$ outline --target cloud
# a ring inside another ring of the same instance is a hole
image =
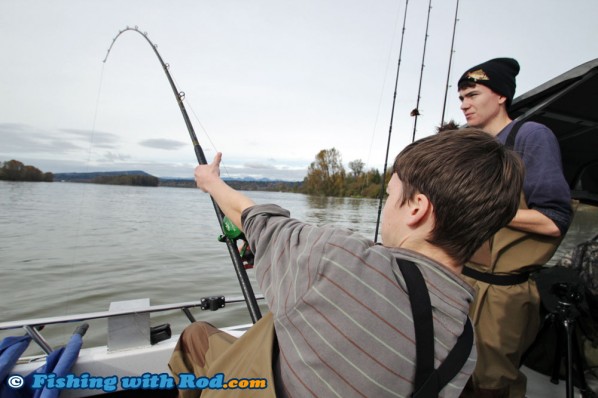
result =
[[[258,179],[265,178],[275,180],[300,181],[306,176],[307,166],[302,161],[290,162],[279,163],[279,160],[271,159],[258,159],[242,162],[235,162],[234,158],[227,162],[222,164],[222,176],[225,178],[242,178],[249,177]]]
[[[189,145],[179,141],[167,139],[147,139],[139,142],[140,145],[148,147],[157,149],[170,150],[177,150],[183,147]]]
[[[115,134],[106,132],[96,131],[91,130],[71,129],[61,129],[60,131],[67,133],[69,136],[73,136],[78,137],[79,141],[86,143],[88,145],[92,145],[95,147],[111,149],[113,148],[117,148],[119,143],[121,140],[119,136]]]
[[[248,162],[243,164],[243,167],[250,169],[256,169],[265,170],[263,169],[270,170],[274,170],[278,168],[273,165],[267,164],[266,163],[254,162]]]
[[[37,154],[41,156],[48,157],[64,156],[77,152],[84,152],[88,151],[93,147],[109,149],[114,149],[118,147],[120,139],[117,135],[111,133],[87,130],[67,129],[61,129],[54,131],[40,129],[26,124],[4,123],[0,123],[0,137],[2,137],[2,146],[0,150],[0,155],[7,154],[14,157],[23,154]]]
[[[20,154],[27,153],[31,154],[34,153],[65,153],[70,151],[83,149],[83,147],[74,143],[66,137],[61,137],[51,132],[41,130],[25,124],[0,123],[0,135],[2,138],[2,147],[0,153]]]
[[[115,153],[110,151],[106,151],[100,159],[98,159],[98,162],[102,163],[106,162],[107,163],[113,163],[122,162],[126,161],[132,157],[130,156],[125,154],[119,153]]]
[[[192,178],[195,163],[177,158],[173,160],[160,159],[156,160],[154,155],[153,160],[142,159],[127,151],[120,136],[107,132],[78,129],[69,129],[45,130],[25,124],[9,123],[0,123],[0,162],[15,159],[36,167],[45,172],[49,171],[54,173],[126,170],[142,170],[159,177]],[[283,160],[271,158],[255,158],[251,159],[230,157],[222,164],[223,177],[238,178],[249,177],[299,181],[305,177],[308,161],[287,159]],[[142,146],[172,151],[188,145],[175,140],[163,139],[149,139],[139,142]],[[206,152],[212,152],[211,148],[206,148]]]

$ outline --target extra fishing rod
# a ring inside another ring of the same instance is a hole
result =
[[[224,226],[224,216],[222,211],[212,197],[211,198],[218,220],[224,235],[221,239],[226,242],[240,285],[243,294],[253,323],[257,322],[261,317],[261,313],[254,293],[238,249],[235,242],[231,238],[227,236]],[[105,63],[113,46],[120,35],[128,31],[138,32],[150,44],[161,64],[169,82],[180,109],[194,147],[195,153],[199,164],[203,165],[208,164],[203,151],[199,143],[183,103],[185,94],[177,89],[173,80],[169,72],[169,65],[164,62],[157,49],[157,45],[151,42],[146,32],[141,32],[136,25],[134,28],[128,27],[119,32],[111,44],[103,61]]]
[[[458,16],[459,0],[456,1],[456,6],[454,22],[451,45],[449,60],[448,70],[447,75],[447,80],[445,89],[444,100],[443,104],[441,121],[440,126],[444,126],[445,120],[444,118],[445,116],[446,105],[450,79],[450,75],[452,62],[452,58],[454,51],[454,44],[456,28],[458,20]]]
[[[427,21],[426,25],[424,42],[422,60],[419,84],[417,100],[415,108],[410,115],[415,117],[413,129],[412,142],[416,141],[415,140],[416,129],[418,118],[420,114],[419,110],[419,106],[421,95],[421,90],[423,77],[423,73],[425,65],[424,63],[425,59],[426,48],[428,36],[429,23],[432,6],[432,0],[430,0],[428,8]]]
[[[392,130],[396,100],[398,82],[401,63],[404,38],[408,5],[408,0],[406,0],[405,7],[402,31],[399,53],[396,75],[394,89],[388,137],[387,142],[385,161],[384,166],[380,192],[376,225],[374,238],[374,242],[377,242],[382,208],[382,204],[385,190],[385,185],[387,165],[388,161]]]

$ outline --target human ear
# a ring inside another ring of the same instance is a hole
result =
[[[428,198],[424,194],[419,193],[414,196],[414,198],[407,202],[408,210],[409,208],[408,214],[407,225],[411,227],[415,227],[421,224],[426,221],[432,209],[432,205]]]

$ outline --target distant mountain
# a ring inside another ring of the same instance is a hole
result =
[[[266,178],[258,178],[245,177],[243,178],[224,178],[228,185],[238,190],[253,191],[299,192],[301,187],[302,182],[296,181],[273,180]],[[196,186],[194,179],[161,178],[159,184],[161,186],[176,187],[195,188]]]
[[[256,182],[289,182],[291,181],[279,180],[273,180],[268,178],[264,178],[244,177],[235,177],[231,178],[223,177],[223,180],[228,181],[235,181]]]
[[[237,190],[254,191],[263,191],[286,192],[300,192],[302,184],[302,182],[296,181],[292,182],[279,180],[243,178],[245,179],[229,179],[225,180],[230,186]]]
[[[144,185],[125,181],[120,182],[115,177],[126,176],[137,176],[148,177],[153,179],[157,178],[141,170],[130,170],[128,171],[94,172],[76,173],[58,173],[54,174],[54,181],[74,182],[99,183],[135,185]],[[266,178],[261,178],[243,177],[241,178],[223,178],[227,183],[234,188],[239,190],[254,191],[274,191],[299,192],[301,187],[302,182],[296,181],[291,181],[273,180]],[[195,188],[196,186],[194,179],[186,178],[159,178],[157,185],[170,187]]]
[[[264,182],[276,182],[295,183],[300,181],[293,181],[273,179],[268,178],[242,177],[221,177],[225,181],[238,181],[257,182],[255,181]],[[160,181],[194,181],[194,179],[185,177],[186,178],[172,177],[160,177]]]

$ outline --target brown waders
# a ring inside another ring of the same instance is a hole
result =
[[[231,379],[266,379],[268,385],[263,389],[179,389],[179,398],[227,396],[225,397],[250,397],[271,398],[275,397],[275,391],[272,365],[275,337],[272,314],[269,312],[238,339],[224,332],[205,322],[195,322],[185,329],[181,335],[169,362],[169,367],[179,386],[180,381],[179,374],[190,373],[198,377],[211,377],[222,372],[225,381]]]
[[[540,325],[540,298],[534,281],[529,279],[529,272],[543,265],[552,257],[562,238],[556,238],[529,233],[506,227],[502,229],[473,256],[464,273],[464,279],[474,287],[476,294],[470,309],[470,316],[474,325],[478,358],[475,370],[462,396],[467,397],[525,397],[527,377],[519,370],[522,355],[534,340]],[[527,209],[523,196],[519,208]]]

